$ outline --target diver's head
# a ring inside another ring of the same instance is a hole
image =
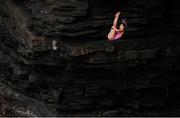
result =
[[[123,16],[120,15],[117,22],[117,28],[121,28],[119,27],[122,25],[125,27],[123,28],[127,28],[127,23],[125,19],[121,17]]]
[[[122,19],[122,23],[125,29],[126,27],[127,29],[127,23],[125,19]]]

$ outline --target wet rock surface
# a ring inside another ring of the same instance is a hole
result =
[[[179,75],[180,67],[179,56],[180,52],[179,31],[179,5],[177,2],[164,0],[160,1],[153,0],[149,1],[141,0],[119,1],[87,0],[8,0],[5,1],[1,0],[0,3],[0,87],[0,116],[179,116],[180,103],[179,102]],[[127,19],[128,25],[125,37],[120,40],[112,42],[107,41],[106,36],[112,24],[113,17],[117,9],[121,9],[123,16]]]

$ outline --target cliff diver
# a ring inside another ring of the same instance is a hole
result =
[[[112,27],[111,28],[110,32],[109,32],[107,37],[109,41],[110,40],[111,41],[121,39],[123,37],[125,30],[127,26],[126,20],[123,18],[122,17],[121,12],[117,12],[115,15],[115,16]]]

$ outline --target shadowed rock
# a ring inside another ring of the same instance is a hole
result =
[[[179,33],[179,3],[174,1],[160,0],[162,1],[153,0],[149,1],[145,0],[120,0],[109,1],[101,0],[5,0],[0,0],[0,92],[0,116],[31,116],[166,116],[175,116],[179,115],[179,74],[180,68],[179,64],[180,42],[178,37]],[[105,38],[111,27],[114,15],[120,8],[122,15],[126,18],[128,25],[125,35],[121,40],[110,42]]]

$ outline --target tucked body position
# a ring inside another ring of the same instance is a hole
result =
[[[108,34],[107,38],[109,39],[107,40],[112,40],[110,41],[121,39],[123,37],[125,30],[127,26],[127,24],[125,20],[125,19],[122,18],[121,12],[117,12],[114,19],[113,24],[109,33]]]

